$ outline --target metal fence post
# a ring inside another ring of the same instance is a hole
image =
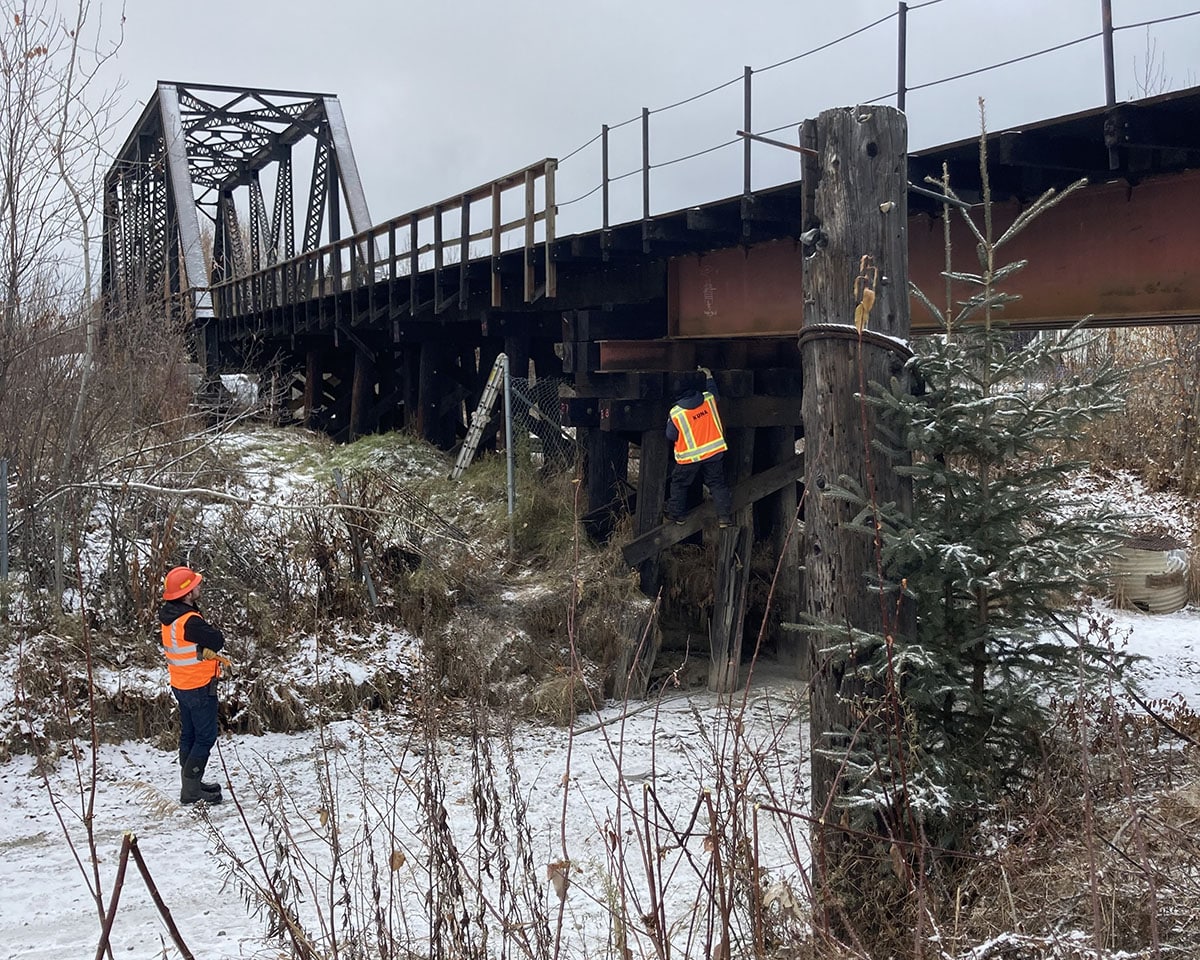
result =
[[[649,219],[650,215],[650,159],[649,136],[649,121],[650,113],[648,108],[642,107],[642,155],[643,163],[642,168],[643,190],[643,219]]]
[[[1101,0],[1102,14],[1102,38],[1104,62],[1105,94],[1106,107],[1111,110],[1116,106],[1116,99],[1114,49],[1114,33],[1111,0]],[[1114,144],[1108,147],[1109,170],[1119,170],[1121,163],[1120,152]]]
[[[609,218],[609,128],[608,124],[602,124],[601,138],[602,148],[602,226],[606,231],[610,226]]]
[[[1111,0],[1102,0],[1102,30],[1105,82],[1105,105],[1110,108],[1114,106],[1116,102],[1114,55],[1113,40],[1114,35]]]
[[[752,68],[747,65],[744,69],[744,108],[743,129],[748,133],[752,133]],[[744,139],[744,196],[750,197],[752,191],[752,140],[747,135]]]

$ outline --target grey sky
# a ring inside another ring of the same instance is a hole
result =
[[[423,2],[276,0],[127,0],[125,40],[116,65],[127,85],[123,95],[132,110],[120,140],[158,79],[317,91],[339,95],[374,222],[457,193],[547,156],[564,157],[598,133],[601,123],[616,124],[740,77],[744,64],[762,70],[896,11],[895,0],[744,0],[739,4],[706,0],[542,0],[427,0]],[[1101,0],[945,0],[916,10],[920,0],[910,0],[908,71],[909,87],[1076,39],[1100,29]],[[977,129],[976,97],[985,96],[993,130],[1102,104],[1104,95],[1101,43],[1095,40],[1028,62],[908,95],[911,147],[970,137]],[[896,22],[894,18],[845,44],[754,77],[755,131],[790,124],[827,108],[887,94],[896,87]],[[741,82],[695,102],[651,118],[652,162],[659,163],[732,139],[742,120]],[[651,204],[658,211],[737,194],[741,187],[741,148],[732,147],[654,172]],[[1200,84],[1200,16],[1149,29],[1171,88]],[[1117,98],[1135,97],[1148,42],[1146,28],[1117,34]],[[601,177],[598,144],[562,164],[558,200],[568,201],[596,185]],[[1112,0],[1117,25],[1199,10],[1200,0]],[[795,156],[766,146],[755,148],[755,186],[795,177]],[[612,133],[611,173],[624,173],[640,164],[640,126],[635,122]],[[641,183],[633,176],[614,189],[614,220],[638,216]],[[597,197],[565,210],[582,229],[599,224]],[[794,128],[773,135],[794,141]]]

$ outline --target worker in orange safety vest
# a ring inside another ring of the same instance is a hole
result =
[[[673,443],[675,463],[665,512],[669,521],[680,523],[687,508],[688,493],[698,474],[702,474],[715,503],[720,527],[732,525],[732,494],[724,474],[723,460],[727,446],[717,404],[719,397],[715,381],[708,367],[698,367],[706,379],[704,390],[690,389],[680,397],[670,411],[665,435]]]
[[[191,804],[201,800],[213,804],[222,802],[221,784],[202,780],[218,731],[217,683],[223,659],[215,655],[224,647],[224,637],[221,631],[204,620],[197,608],[203,576],[185,566],[178,566],[168,572],[165,579],[160,614],[162,650],[166,658],[171,687],[180,711],[179,761],[181,768],[181,804]]]

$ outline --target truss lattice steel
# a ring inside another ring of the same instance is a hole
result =
[[[160,82],[105,178],[103,292],[110,310],[163,306],[194,320],[201,332],[201,360],[207,361],[216,344],[204,344],[204,330],[214,313],[209,287],[341,239],[341,212],[344,208],[352,234],[372,226],[340,103],[333,95],[210,85]],[[297,212],[293,192],[293,150],[306,142],[313,144],[311,188],[302,209]],[[273,175],[274,193],[269,220],[261,175]],[[297,216],[303,216],[302,249],[296,250]],[[243,212],[249,229],[242,232]]]

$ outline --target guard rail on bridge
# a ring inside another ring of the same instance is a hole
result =
[[[555,238],[555,159],[550,157],[458,195],[410,212],[297,257],[213,286],[212,291],[218,316],[251,315],[313,299],[350,292],[432,269],[435,314],[468,299],[469,263],[483,258],[472,252],[472,244],[488,240],[492,263],[491,306],[501,306],[501,283],[497,265],[507,237],[519,231],[524,254],[524,302],[556,297],[556,269],[552,254]],[[522,213],[513,219],[504,220],[505,195],[521,191]],[[544,261],[544,285],[540,290],[536,283],[535,257],[540,242]],[[418,284],[410,284],[409,312],[415,314],[428,303],[419,303]],[[473,230],[472,207],[482,206],[487,217],[482,228]],[[394,283],[388,283],[389,298],[394,298]],[[404,305],[389,302],[390,311]]]

